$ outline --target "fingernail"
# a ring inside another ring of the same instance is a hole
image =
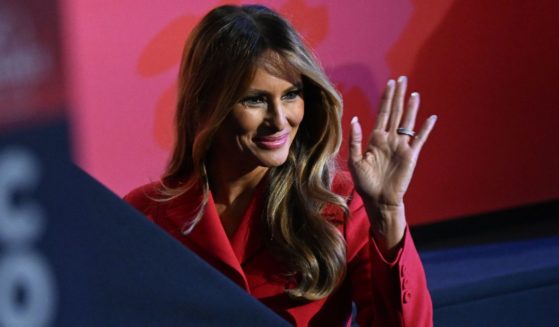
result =
[[[432,115],[431,118],[434,122],[438,119],[438,116],[436,115]]]
[[[394,80],[390,79],[389,81],[388,79],[387,85],[388,87],[392,87],[394,84]]]
[[[411,97],[415,97],[413,98],[418,97],[419,97],[419,93],[417,92],[413,92],[412,94],[411,92]]]
[[[357,116],[354,116],[351,120],[351,124],[357,123],[358,121],[358,120]]]
[[[407,77],[405,76],[400,76],[398,80],[399,83],[403,83],[407,81]]]

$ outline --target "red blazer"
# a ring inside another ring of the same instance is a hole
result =
[[[151,200],[158,195],[159,182],[145,185],[130,192],[125,199],[154,222],[237,284],[295,326],[341,326],[348,325],[351,317],[352,301],[358,306],[357,320],[360,326],[432,326],[432,306],[423,268],[409,231],[405,231],[405,239],[395,260],[388,262],[383,258],[369,233],[370,225],[360,197],[354,190],[351,178],[346,174],[340,174],[335,178],[332,188],[337,194],[349,196],[350,218],[344,219],[342,211],[332,206],[324,208],[324,215],[338,226],[347,241],[347,276],[339,288],[325,299],[314,301],[291,300],[284,292],[285,288],[293,287],[295,281],[287,277],[284,265],[274,258],[263,235],[259,217],[263,206],[264,186],[258,188],[237,230],[230,240],[223,229],[211,195],[202,220],[191,233],[185,236],[179,231],[193,215],[201,198],[201,194],[193,190],[171,201],[162,203]]]

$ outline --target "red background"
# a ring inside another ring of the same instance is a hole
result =
[[[366,128],[372,126],[379,95],[387,79],[408,75],[412,89],[421,92],[422,104],[420,122],[431,114],[439,115],[437,125],[422,153],[415,177],[407,196],[408,216],[412,224],[426,223],[559,198],[559,164],[557,127],[559,114],[556,97],[559,47],[559,29],[556,22],[559,3],[555,1],[407,0],[383,1],[270,0],[261,2],[281,12],[290,19],[316,51],[329,75],[344,95],[345,107],[343,122],[346,130],[353,115],[358,115]],[[183,42],[192,26],[209,10],[222,1],[152,1],[64,0],[63,5],[68,78],[71,92],[76,161],[86,170],[120,195],[138,185],[158,178],[164,166],[172,141],[171,122],[175,93],[175,81]]]

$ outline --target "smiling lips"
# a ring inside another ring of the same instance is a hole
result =
[[[253,140],[255,144],[262,148],[270,150],[275,150],[280,148],[284,146],[287,142],[289,137],[289,132],[288,134],[287,132],[279,135],[265,136],[255,137]]]

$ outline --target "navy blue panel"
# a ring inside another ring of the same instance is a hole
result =
[[[450,248],[433,251],[425,251],[420,254],[425,266],[429,287],[432,290],[454,288],[460,286],[468,287],[469,284],[510,274],[534,271],[547,268],[559,267],[559,236],[519,241],[495,243],[455,248]]]
[[[559,292],[559,237],[548,237],[537,239],[462,247],[423,252],[421,256],[423,260],[434,305],[435,326],[559,326],[559,302],[556,297]]]
[[[537,326],[559,326],[559,303],[558,299],[559,289],[559,267],[526,272],[498,278],[490,279],[466,286],[432,292],[435,304],[435,326],[524,326],[528,327]]]
[[[0,292],[0,326],[15,326],[14,318],[29,322],[29,326],[44,324],[58,326],[210,326],[236,325],[241,326],[285,326],[285,322],[274,313],[154,225],[139,213],[78,168],[69,160],[65,124],[0,136],[0,188],[4,200],[0,212],[14,212],[14,216],[1,219],[7,226],[11,224],[14,233],[0,238],[0,285],[9,285]],[[36,230],[20,236],[14,226],[18,225],[15,212],[38,216]],[[35,161],[34,167],[38,180],[29,174],[31,182],[16,178],[19,168],[1,162],[26,162]],[[2,263],[18,261],[24,263],[9,267],[21,267],[21,274]],[[10,183],[12,179],[22,185]]]

